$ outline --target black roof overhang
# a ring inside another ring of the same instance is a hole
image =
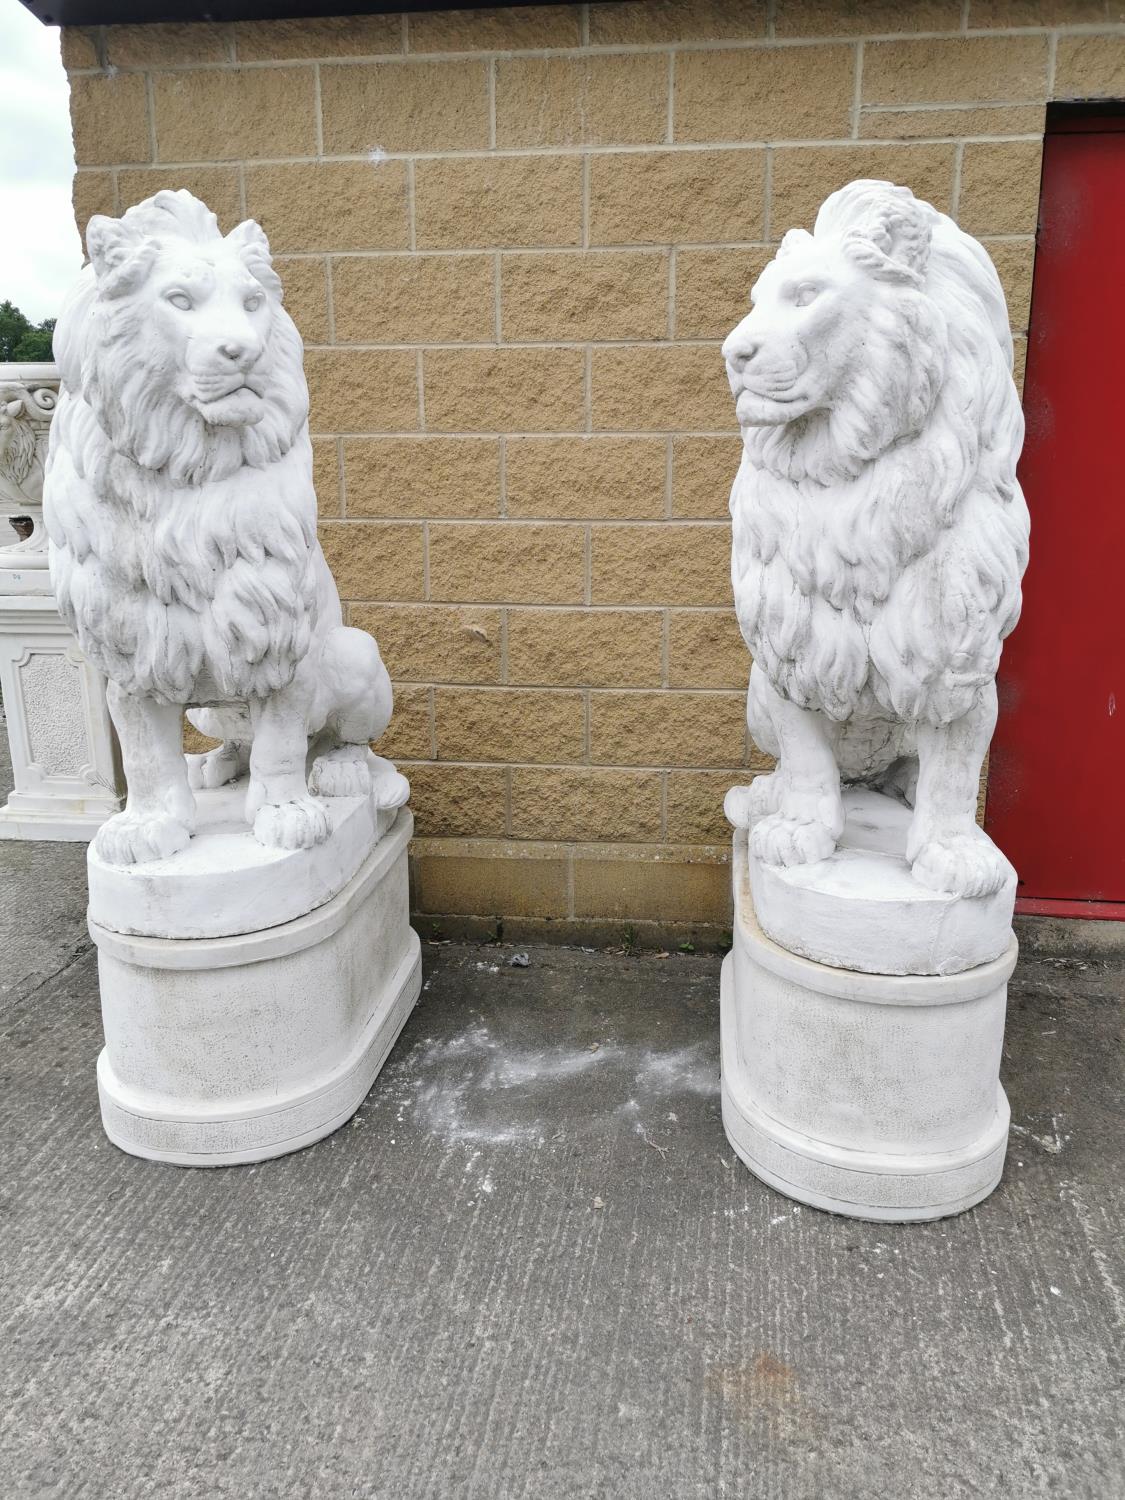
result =
[[[318,5],[315,0],[207,0],[202,4],[186,0],[21,0],[43,24],[86,27],[109,24],[144,24],[164,22],[212,22],[287,19],[429,11],[451,9],[476,9],[506,7],[523,3],[527,0],[412,0],[334,0],[326,5]],[[540,4],[569,3],[569,0],[535,0]]]

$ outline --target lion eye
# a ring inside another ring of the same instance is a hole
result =
[[[793,299],[796,306],[803,308],[811,304],[819,294],[820,289],[813,284],[803,284],[798,287]]]
[[[191,310],[192,306],[191,300],[184,292],[173,292],[168,295],[167,299],[170,304],[179,309],[185,311]]]
[[[261,306],[263,299],[262,294],[252,294],[244,299],[244,306],[247,311],[255,311]]]

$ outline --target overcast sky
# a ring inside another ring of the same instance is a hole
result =
[[[40,24],[18,0],[0,0],[0,302],[11,300],[34,322],[56,315],[63,295],[82,266],[81,246],[73,221],[70,191],[74,167],[68,104],[69,89],[60,58],[60,32]]]

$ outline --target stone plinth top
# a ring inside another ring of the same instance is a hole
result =
[[[748,878],[761,930],[789,952],[833,967],[875,974],[951,975],[993,961],[1005,953],[1010,942],[1016,879],[1014,869],[996,893],[973,898],[932,891],[914,879],[904,853],[912,810],[888,796],[855,787],[844,793],[845,826],[834,854],[816,863],[787,867],[765,864],[748,849]]]
[[[167,858],[129,865],[107,863],[92,846],[88,856],[90,922],[116,933],[168,939],[198,939],[253,933],[294,920],[332,899],[355,875],[376,842],[394,823],[397,810],[376,810],[370,797],[325,798],[322,804],[329,822],[328,839],[310,848],[289,850],[262,845],[254,836],[244,814],[246,783],[242,780],[218,789],[197,791],[198,828],[186,847]]]

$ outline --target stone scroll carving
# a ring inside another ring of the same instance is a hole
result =
[[[905,851],[915,880],[933,891],[986,897],[1010,879],[1010,865],[975,823],[979,776],[996,719],[995,679],[1002,643],[1018,620],[1028,548],[1028,514],[1016,475],[1024,423],[1012,375],[1012,343],[1001,285],[984,248],[908,189],[877,181],[857,181],[826,199],[812,233],[791,229],[753,291],[753,307],[722,348],[745,445],[732,496],[734,593],[740,626],[754,659],[747,706],[750,731],[760,747],[779,759],[776,771],[728,794],[727,811],[736,826],[752,825],[751,849],[764,863],[789,867],[816,862],[831,854],[845,826],[841,782],[887,792],[913,807]]]
[[[47,541],[42,518],[44,471],[50,426],[58,400],[59,375],[55,366],[48,364],[0,366],[0,514],[11,523],[18,536],[0,547],[0,568],[6,572],[18,569],[25,574],[21,593],[48,594]]]
[[[95,215],[86,232],[90,263],[64,306],[54,335],[63,388],[53,428],[44,496],[52,577],[60,607],[90,661],[105,674],[128,781],[127,807],[98,832],[95,848],[101,860],[122,864],[166,858],[186,845],[197,823],[193,789],[218,787],[248,773],[244,813],[261,845],[289,850],[311,848],[329,837],[329,819],[319,797],[374,796],[376,808],[393,809],[409,797],[407,780],[368,750],[392,717],[392,685],[373,639],[344,625],[337,590],[316,538],[316,514],[301,338],[285,309],[265,234],[250,220],[223,237],[208,207],[183,190],[160,192],[115,219]],[[201,730],[221,740],[221,747],[186,764],[180,749],[183,708]]]

